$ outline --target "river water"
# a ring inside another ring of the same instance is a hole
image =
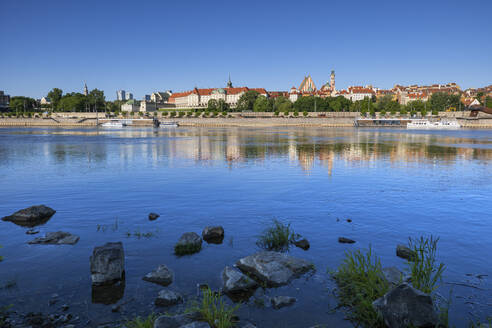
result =
[[[333,294],[334,284],[327,272],[340,264],[347,250],[372,248],[384,265],[405,269],[405,261],[395,256],[395,246],[421,234],[439,236],[438,260],[446,264],[444,283],[438,293],[451,299],[450,321],[458,327],[492,314],[492,241],[492,161],[492,134],[491,130],[417,131],[378,129],[274,128],[179,128],[174,129],[129,129],[119,130],[30,128],[0,128],[0,217],[32,205],[45,204],[58,211],[46,224],[37,227],[41,233],[61,230],[80,235],[80,241],[74,246],[27,245],[34,236],[25,235],[26,228],[0,221],[0,255],[4,257],[0,269],[0,305],[12,304],[17,311],[59,312],[60,304],[70,304],[70,312],[81,317],[77,326],[83,327],[166,310],[154,308],[153,301],[161,287],[140,279],[162,263],[174,270],[175,280],[170,287],[193,299],[197,283],[207,283],[213,288],[220,288],[220,273],[225,266],[257,251],[256,238],[275,218],[287,223],[311,242],[309,251],[293,248],[290,254],[315,262],[316,272],[293,281],[289,286],[269,290],[268,295],[289,295],[299,299],[295,305],[279,310],[252,304],[240,306],[239,315],[263,327],[309,327],[318,323],[332,327],[350,327]],[[102,300],[91,290],[89,258],[94,247],[112,241],[123,241],[125,253],[126,279],[123,290],[115,291],[113,300]],[[173,246],[183,232],[193,231],[200,234],[206,225],[223,225],[226,235],[222,245],[205,244],[200,254],[178,258],[173,255]],[[338,244],[340,235],[357,240],[354,245]],[[110,302],[123,303],[121,313],[112,313]],[[157,212],[162,216],[156,221],[147,220],[148,212]],[[59,303],[50,306],[49,301],[53,293],[59,294]]]

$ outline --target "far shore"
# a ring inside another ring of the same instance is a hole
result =
[[[176,122],[181,126],[210,127],[231,127],[235,126],[256,127],[296,126],[301,127],[328,127],[332,128],[353,127],[356,119],[361,118],[358,112],[336,112],[318,113],[310,112],[307,117],[302,116],[294,117],[291,112],[290,117],[276,116],[271,113],[230,113],[225,117],[174,117],[162,116],[160,112],[157,117],[162,122]],[[0,117],[0,127],[94,127],[108,121],[104,113],[73,113],[54,113],[50,116],[25,118]],[[432,119],[456,119],[463,128],[492,128],[492,115],[481,113],[476,118],[471,118],[469,112],[440,112],[438,116],[428,117]],[[152,113],[148,116],[142,116],[138,115],[112,118],[119,119],[132,120],[131,125],[137,127],[152,126]],[[383,118],[409,118],[407,117],[394,116],[390,117],[386,116]]]

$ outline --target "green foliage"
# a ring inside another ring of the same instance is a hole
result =
[[[214,293],[209,288],[201,290],[203,291],[203,298],[198,310],[201,314],[204,319],[211,327],[218,328],[229,328],[235,325],[234,319],[235,313],[239,307],[238,305],[232,307],[226,304],[222,298],[220,293]]]
[[[279,112],[277,109],[274,113],[275,116],[279,116]]]
[[[295,110],[297,111],[294,111],[294,116],[297,117],[299,116],[299,111]]]
[[[218,104],[216,99],[210,99],[208,102],[207,110],[208,109],[210,111],[214,111],[218,108]]]
[[[36,100],[32,98],[20,96],[13,96],[15,97],[11,97],[10,101],[10,105],[9,105],[12,111],[33,111],[36,107]]]
[[[61,111],[74,111],[78,112],[85,111],[88,107],[88,101],[87,97],[80,93],[68,93],[70,94],[65,94],[60,100],[55,109]]]
[[[337,271],[331,273],[338,286],[338,298],[342,306],[350,307],[350,311],[348,315],[349,319],[365,327],[385,327],[384,323],[378,313],[373,308],[372,303],[377,299],[385,294],[389,289],[389,284],[384,277],[381,264],[380,259],[373,255],[370,247],[365,255],[359,250],[352,252],[347,252],[345,258]]]
[[[258,91],[250,90],[241,95],[241,96],[238,101],[237,106],[237,110],[240,111],[253,111],[254,104],[259,95]]]
[[[431,110],[440,111],[445,111],[449,109],[450,107],[459,108],[461,100],[460,99],[460,95],[455,95],[442,92],[433,93],[429,101],[429,105]]]
[[[47,96],[50,100],[53,106],[53,108],[57,108],[57,106],[62,97],[63,93],[62,89],[57,88],[53,88],[50,92],[48,92]]]
[[[289,110],[285,110],[283,113],[284,116],[289,116]]]
[[[222,111],[222,113],[221,113],[223,117],[226,117],[227,116],[227,112],[226,111]]]
[[[282,103],[277,107],[277,111],[287,113],[286,115],[288,115],[289,112],[292,111],[293,106],[291,102],[287,100],[287,101]]]
[[[272,110],[271,104],[270,103],[266,97],[262,95],[261,95],[256,98],[256,99],[253,106],[253,110],[256,112],[267,112]]]
[[[230,110],[230,108],[228,104],[226,103],[224,99],[219,99],[217,102],[217,109],[218,111],[222,111],[226,112]]]
[[[435,238],[431,235],[430,237],[421,237],[417,239],[409,238],[409,248],[413,250],[416,254],[415,261],[410,261],[407,263],[411,276],[413,286],[425,293],[431,293],[438,288],[438,284],[442,279],[442,275],[445,269],[445,265],[443,263],[437,264],[436,255],[439,238]]]
[[[199,252],[201,249],[201,244],[193,245],[195,244],[179,244],[177,243],[174,247],[174,254],[178,256],[190,255]]]
[[[176,116],[176,112],[175,111],[171,111],[169,115],[171,117],[175,117]]]
[[[256,243],[258,247],[268,250],[281,251],[285,251],[289,249],[290,243],[294,241],[296,237],[296,235],[290,227],[290,224],[286,225],[279,221],[274,219],[271,226],[264,230],[262,234],[259,237],[257,243]]]
[[[307,111],[303,111],[303,116],[306,117],[308,116],[308,112]]]
[[[155,320],[159,317],[155,314],[150,314],[149,316],[145,318],[137,317],[132,320],[125,323],[124,327],[129,328],[153,328]]]

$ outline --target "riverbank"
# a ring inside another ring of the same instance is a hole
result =
[[[347,127],[353,127],[356,119],[360,118],[359,113],[351,112],[338,112],[316,113],[310,112],[307,117],[301,116],[297,117],[291,116],[287,117],[281,116],[276,116],[272,113],[229,113],[226,118],[222,116],[216,117],[172,117],[162,116],[160,112],[157,117],[161,121],[170,121],[177,122],[180,126],[201,127],[270,127],[287,126],[310,127],[328,127],[332,128]],[[56,113],[49,117],[21,118],[0,118],[0,127],[41,127],[45,126],[52,127],[93,127],[109,121],[106,117],[100,117],[104,114],[88,113]],[[442,112],[437,116],[431,118],[434,119],[456,119],[463,128],[482,129],[492,128],[492,115],[481,113],[476,117],[473,118],[469,116],[469,112]],[[137,127],[152,126],[152,116],[142,117],[118,117],[118,119],[126,119],[131,120],[131,125]]]

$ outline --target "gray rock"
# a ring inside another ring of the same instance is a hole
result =
[[[26,234],[31,235],[33,235],[39,233],[39,230],[31,229],[30,229],[26,231]]]
[[[357,241],[347,238],[343,237],[339,237],[338,240],[339,243],[347,243],[352,244],[356,242]]]
[[[59,231],[55,232],[50,232],[46,233],[45,237],[39,237],[27,243],[32,244],[44,244],[61,245],[65,244],[69,245],[73,245],[77,243],[79,240],[79,236],[74,235],[67,232]]]
[[[295,240],[293,243],[295,246],[300,248],[304,250],[308,250],[310,248],[310,244],[308,240],[304,238],[303,238],[299,240]]]
[[[287,284],[291,280],[298,277],[314,268],[313,264],[311,262],[301,259],[295,258],[283,253],[268,251],[263,251],[243,258],[236,262],[236,266],[242,271],[247,274],[254,276],[262,282],[270,286],[279,286]]]
[[[1,219],[4,221],[9,221],[21,226],[29,227],[33,227],[40,224],[47,222],[56,212],[56,211],[44,205],[40,205],[34,206],[20,210],[9,216],[6,216]]]
[[[160,215],[156,213],[150,213],[148,216],[149,220],[151,221],[155,220],[160,217]]]
[[[242,326],[242,328],[256,328],[256,326],[251,323],[247,323],[247,324]]]
[[[222,286],[222,290],[226,293],[235,293],[246,292],[257,287],[258,283],[252,279],[240,272],[232,268],[227,266],[222,273],[222,279],[223,283]]]
[[[179,240],[175,246],[174,251],[175,249],[175,254],[180,255],[192,254],[200,251],[202,243],[202,240],[200,236],[194,232],[187,232],[182,235]]]
[[[210,325],[208,323],[201,321],[196,321],[182,326],[179,328],[210,328]]]
[[[155,305],[158,306],[169,306],[178,304],[183,302],[183,298],[182,295],[176,292],[166,289],[159,291],[158,297],[155,300]]]
[[[200,312],[191,312],[193,313],[184,314],[180,315],[172,316],[163,315],[157,318],[154,323],[154,328],[178,328],[182,326],[202,319]]]
[[[431,296],[420,291],[407,284],[401,284],[391,290],[382,297],[373,302],[374,309],[380,313],[387,327],[392,328],[405,328],[410,326],[415,327],[436,327],[439,321],[436,313],[434,309],[433,301]]]
[[[409,261],[413,261],[416,255],[415,252],[408,247],[404,245],[397,245],[396,251],[396,255],[401,258],[406,259]]]
[[[155,283],[163,286],[167,286],[172,283],[173,279],[173,272],[165,265],[159,265],[159,267],[155,270],[149,273],[142,278],[142,279],[146,281]]]
[[[95,247],[93,251],[93,255],[90,257],[91,277],[93,285],[103,285],[112,284],[123,279],[124,277],[124,254],[122,242],[117,242],[115,243],[107,243],[103,246]]]
[[[390,285],[394,286],[398,285],[403,282],[403,275],[401,271],[397,268],[393,266],[394,267],[387,267],[382,269],[382,272],[384,277],[390,284]]]
[[[224,230],[222,226],[206,226],[202,232],[203,241],[204,240],[208,243],[213,243],[218,244],[222,243],[222,242],[224,238]]]
[[[273,308],[275,309],[279,309],[293,304],[296,302],[296,298],[287,296],[276,296],[271,299],[271,303]]]

